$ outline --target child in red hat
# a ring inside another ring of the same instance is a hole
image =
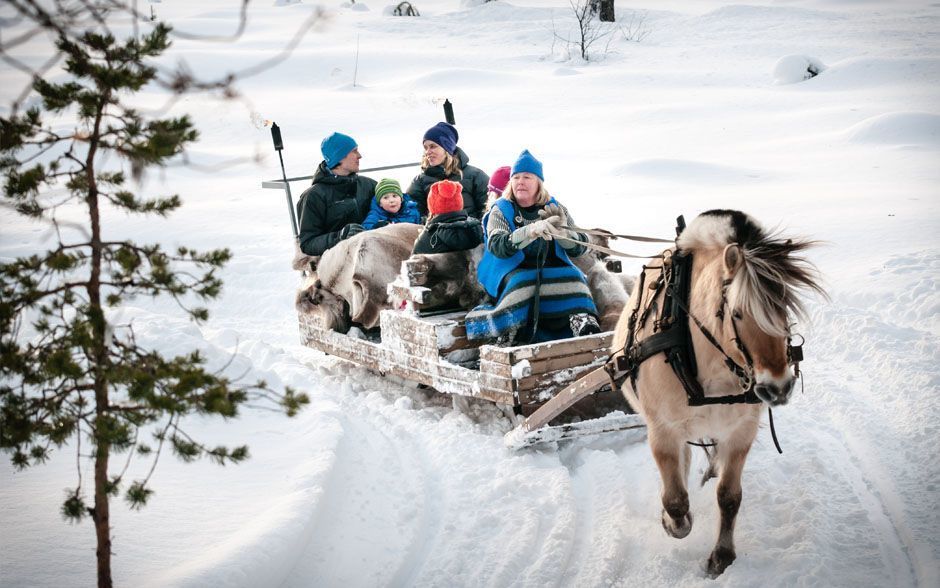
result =
[[[462,186],[458,181],[442,180],[431,185],[427,201],[429,215],[425,229],[419,236],[414,246],[413,253],[441,253],[473,249],[483,242],[483,229],[479,220],[469,216],[463,208]]]

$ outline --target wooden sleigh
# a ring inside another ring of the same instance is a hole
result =
[[[298,312],[301,338],[304,345],[351,362],[380,374],[390,374],[428,387],[440,393],[483,400],[494,403],[513,416],[517,426],[505,436],[507,446],[517,449],[540,443],[560,441],[583,435],[617,431],[633,442],[646,438],[645,423],[630,409],[619,390],[611,390],[611,383],[603,367],[609,356],[612,332],[543,343],[505,347],[477,343],[467,339],[463,321],[466,310],[442,309],[427,281],[427,276],[413,260],[405,260],[399,280],[387,286],[389,295],[405,303],[405,309],[380,311],[378,337],[356,337],[323,327],[313,315]],[[282,158],[283,142],[277,124],[271,124],[272,139],[281,163],[282,178],[262,182],[262,188],[284,190],[294,236],[298,234],[290,183],[296,181],[309,181],[313,176],[287,177]],[[361,170],[362,173],[417,166],[410,163]],[[454,124],[449,101],[444,102],[445,119]]]
[[[398,280],[388,286],[390,297],[407,302],[402,310],[383,310],[380,314],[380,335],[376,337],[358,337],[322,328],[315,316],[299,313],[301,339],[304,345],[349,361],[383,375],[390,374],[428,387],[440,393],[479,399],[497,404],[515,419],[517,427],[506,435],[506,445],[518,449],[540,443],[561,441],[584,435],[623,430],[630,440],[643,440],[646,428],[639,415],[633,414],[619,390],[612,390],[604,365],[609,355],[612,332],[542,343],[505,347],[467,340],[464,324],[465,310],[441,310],[415,260],[406,260]]]

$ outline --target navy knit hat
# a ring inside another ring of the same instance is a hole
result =
[[[423,140],[429,140],[439,145],[448,153],[453,155],[455,151],[458,138],[458,133],[455,127],[445,122],[439,122],[428,130],[424,135]]]
[[[524,150],[519,156],[513,165],[511,171],[511,175],[527,172],[536,175],[540,180],[544,181],[544,179],[542,163],[533,156],[528,150]]]
[[[335,131],[321,142],[321,152],[328,169],[334,168],[354,149],[358,147],[357,143],[352,137]]]

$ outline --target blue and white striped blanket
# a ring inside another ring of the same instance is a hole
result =
[[[507,275],[503,289],[496,304],[484,304],[476,307],[466,314],[466,330],[468,339],[496,338],[508,334],[511,340],[530,323],[538,273],[538,269],[516,269]],[[572,314],[587,313],[596,315],[597,311],[584,276],[578,268],[566,265],[559,267],[543,267],[539,295],[539,324],[555,324]]]

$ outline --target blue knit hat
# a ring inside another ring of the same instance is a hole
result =
[[[352,137],[335,131],[321,142],[321,152],[328,169],[332,169],[354,149],[358,147],[357,143]]]
[[[445,122],[439,122],[428,130],[424,135],[423,140],[430,140],[439,145],[448,153],[453,155],[455,151],[458,138],[458,133],[455,127]]]
[[[527,172],[536,175],[540,180],[544,181],[544,179],[542,163],[533,156],[528,150],[524,150],[519,156],[513,165],[511,171],[511,175]]]

